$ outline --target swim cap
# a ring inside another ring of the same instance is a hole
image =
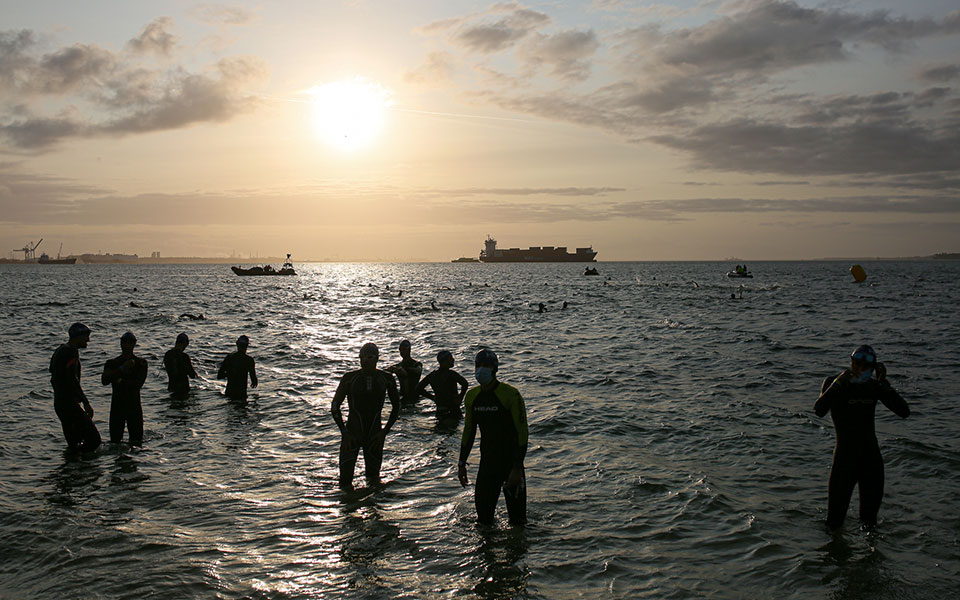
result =
[[[445,350],[438,352],[436,357],[438,364],[448,359],[453,359],[452,352]]]
[[[411,346],[411,342],[409,340],[405,339],[400,342],[399,347],[401,348],[405,347],[409,347]]]
[[[71,339],[84,336],[85,335],[89,335],[91,331],[87,326],[80,322],[76,322],[69,327],[68,332]]]
[[[375,343],[370,342],[363,345],[360,350],[359,356],[364,357],[364,356],[371,357],[379,357],[379,352],[378,348]]]
[[[249,345],[249,339],[246,335],[242,335],[240,336],[239,336],[236,343],[239,345],[241,345],[245,346]]]
[[[861,345],[851,354],[851,358],[857,360],[861,360],[867,363],[874,364],[876,363],[876,353],[872,347],[868,345]]]
[[[121,336],[121,342],[131,342],[136,345],[137,340],[135,335],[132,332],[128,331]]]
[[[497,355],[492,350],[485,348],[478,353],[475,358],[475,365],[486,365],[494,367],[499,367],[499,361]]]
[[[179,333],[176,339],[176,343],[179,344],[189,344],[189,339],[186,333]]]

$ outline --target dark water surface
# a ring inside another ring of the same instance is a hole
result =
[[[743,281],[743,299],[729,299],[741,282],[723,277],[729,265],[714,263],[599,263],[601,277],[584,278],[578,265],[352,264],[300,265],[297,278],[238,278],[225,265],[0,266],[0,598],[782,598],[951,598],[960,588],[960,318],[960,262],[867,262],[868,284],[853,285],[845,263],[751,263],[756,279]],[[431,369],[441,348],[454,352],[458,370],[472,381],[472,356],[484,344],[500,353],[501,379],[518,387],[527,399],[531,442],[527,460],[530,526],[509,528],[501,501],[498,528],[486,530],[473,524],[472,491],[462,491],[455,478],[459,432],[437,430],[430,400],[405,409],[385,448],[384,488],[364,497],[346,497],[336,488],[338,437],[329,406],[340,374],[356,368],[359,345],[374,340],[389,365],[402,338],[412,339],[415,356]],[[873,344],[914,413],[905,422],[878,406],[877,429],[886,464],[887,486],[877,531],[859,530],[855,495],[843,534],[825,532],[826,487],[833,443],[832,423],[811,413],[822,378],[843,368],[852,349],[864,341]],[[151,368],[143,393],[146,432],[144,448],[108,447],[85,459],[68,456],[53,406],[47,369],[50,356],[77,319],[94,329],[84,361],[84,383],[102,433],[107,433],[109,389],[98,384],[104,361],[119,353],[119,335],[133,329]],[[240,333],[248,334],[262,384],[245,404],[228,402],[214,378],[220,361]],[[202,377],[187,400],[168,397],[161,358],[181,330],[191,335],[190,352]],[[206,321],[179,321],[186,312],[207,314]],[[545,302],[551,311],[537,315],[536,303]]]

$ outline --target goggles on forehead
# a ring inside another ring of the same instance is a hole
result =
[[[863,352],[856,352],[850,356],[852,359],[869,363],[875,363],[875,355]]]

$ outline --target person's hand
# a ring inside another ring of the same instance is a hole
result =
[[[466,487],[469,483],[467,473],[466,464],[458,464],[458,479],[462,487]]]
[[[886,380],[886,370],[885,366],[882,362],[878,362],[876,366],[875,374],[878,381],[883,382]]]
[[[257,388],[258,386],[258,381],[256,382],[251,382],[251,387],[253,388]]]

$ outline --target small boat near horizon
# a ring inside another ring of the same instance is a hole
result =
[[[256,266],[246,269],[239,266],[231,266],[231,270],[238,276],[291,276],[296,275],[291,259],[291,254],[287,253],[285,261],[279,270],[270,265]]]

